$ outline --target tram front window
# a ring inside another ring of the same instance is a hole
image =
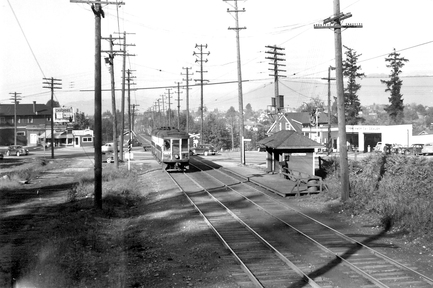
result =
[[[179,155],[180,151],[180,144],[179,140],[173,140],[172,143],[172,152],[175,156],[176,154]]]
[[[189,152],[188,149],[189,149],[188,144],[188,139],[182,139],[182,147],[181,145],[182,152]]]
[[[164,149],[166,150],[170,150],[170,140],[164,140]]]

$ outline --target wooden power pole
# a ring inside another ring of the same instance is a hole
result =
[[[334,0],[334,15],[324,20],[323,25],[319,24],[314,25],[315,29],[334,29],[335,59],[337,95],[338,118],[339,140],[340,172],[341,186],[341,199],[343,202],[347,200],[350,194],[347,152],[346,127],[344,103],[344,86],[343,79],[342,56],[342,44],[341,29],[350,28],[362,28],[362,24],[348,24],[342,25],[341,21],[352,16],[350,12],[345,14],[340,12],[340,0]]]
[[[70,0],[71,3],[78,3],[87,4],[91,3],[91,7],[95,17],[95,61],[94,86],[95,84],[94,93],[94,100],[95,104],[94,115],[94,133],[95,165],[94,174],[95,178],[94,193],[94,206],[98,209],[102,209],[102,154],[101,150],[102,142],[102,114],[101,112],[102,108],[101,93],[102,95],[101,86],[101,18],[105,17],[104,11],[102,10],[101,3],[105,5],[123,5],[123,2],[115,1],[106,1],[74,0]]]
[[[182,81],[186,81],[186,88],[185,86],[186,92],[186,132],[189,133],[189,117],[190,113],[189,108],[189,89],[190,91],[189,85],[189,81],[192,80],[188,77],[192,74],[189,74],[189,70],[193,68],[189,67],[184,67],[182,68],[186,70],[186,73],[181,75],[185,75],[187,77]]]
[[[54,137],[54,111],[53,113],[54,107],[53,108],[54,100],[54,90],[56,89],[60,89],[62,88],[58,85],[61,85],[60,81],[62,81],[60,79],[56,79],[52,77],[50,78],[43,78],[44,81],[46,81],[42,83],[49,86],[43,86],[43,88],[47,88],[51,90],[51,158],[54,159],[54,146],[55,142]]]
[[[200,44],[196,44],[195,48],[198,48],[199,50],[198,52],[194,52],[192,56],[197,56],[196,62],[200,62],[200,71],[195,71],[200,73],[200,79],[196,79],[195,81],[200,81],[201,93],[201,103],[200,107],[201,115],[201,126],[200,141],[202,145],[204,136],[203,131],[203,124],[204,120],[203,113],[204,108],[203,103],[204,102],[203,95],[204,82],[209,80],[204,80],[203,77],[203,73],[207,72],[208,71],[203,71],[203,63],[205,63],[208,61],[207,59],[203,60],[203,55],[208,55],[211,53],[209,52],[203,52],[204,49],[207,49],[207,44],[205,45]]]
[[[8,94],[14,95],[9,99],[13,101],[14,105],[14,145],[17,145],[17,104],[18,106],[20,99],[21,101],[21,97],[19,95],[22,93],[13,92]],[[46,131],[45,132],[46,134]]]
[[[238,12],[245,12],[245,8],[242,10],[238,10],[238,0],[222,0],[226,2],[229,1],[234,1],[234,10],[227,9],[227,12],[234,13],[235,17],[235,22],[236,28],[227,28],[230,30],[235,30],[236,34],[237,56],[237,61],[238,83],[238,92],[239,114],[239,121],[240,143],[240,156],[241,164],[245,165],[245,161],[244,132],[244,126],[243,103],[242,80],[241,65],[240,44],[240,40],[239,31],[247,27],[239,27],[239,21]]]

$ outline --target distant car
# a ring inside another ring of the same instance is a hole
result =
[[[421,154],[426,155],[433,154],[433,143],[428,143],[424,145],[421,151]]]
[[[422,149],[424,145],[425,144],[413,144],[412,147],[412,154],[416,155],[420,155],[422,153]]]
[[[20,145],[11,145],[10,147],[9,145],[7,152],[6,150],[6,154],[7,156],[16,155],[14,156],[28,155],[28,149],[27,149]]]
[[[114,151],[114,143],[108,143],[104,144],[101,148],[101,150],[102,154],[109,153],[113,153]],[[119,147],[118,145],[118,149],[119,151]]]
[[[192,154],[194,155],[198,154],[211,155],[215,155],[217,151],[216,150],[212,145],[208,144],[199,144],[197,147],[193,147],[191,150]]]

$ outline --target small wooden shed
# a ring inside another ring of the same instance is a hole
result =
[[[323,145],[293,130],[282,130],[258,142],[260,145],[265,147],[267,155],[266,154],[267,172],[278,173],[282,164],[287,165],[292,169],[313,175],[315,171],[314,156],[315,149],[319,148],[323,148]]]

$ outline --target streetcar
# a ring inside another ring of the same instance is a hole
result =
[[[189,134],[174,127],[160,127],[152,130],[151,137],[151,151],[158,162],[162,164],[165,170],[174,170],[189,171]]]

